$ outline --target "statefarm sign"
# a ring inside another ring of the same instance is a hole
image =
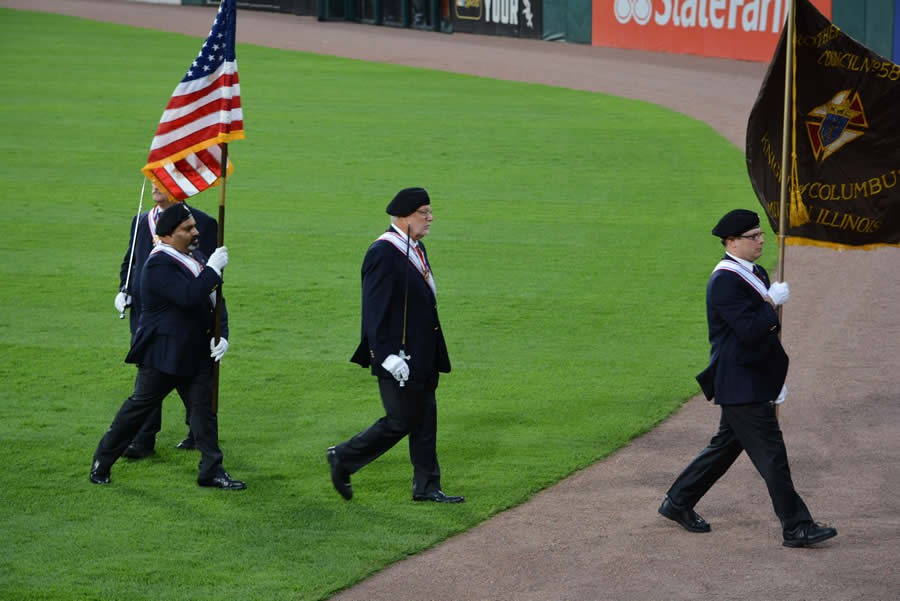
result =
[[[636,49],[770,62],[786,17],[791,0],[592,0],[592,45],[597,46]],[[831,16],[832,0],[811,0],[813,4],[827,17]]]

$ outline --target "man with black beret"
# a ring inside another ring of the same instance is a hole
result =
[[[668,491],[658,512],[691,532],[710,532],[711,526],[694,511],[694,506],[745,450],[765,482],[776,514],[781,521],[784,547],[804,547],[835,537],[836,529],[816,524],[793,484],[782,434],[777,420],[776,405],[784,402],[787,392],[785,382],[789,361],[779,338],[780,324],[776,307],[785,303],[789,296],[788,284],[781,282],[770,283],[766,270],[754,263],[762,254],[764,239],[758,215],[753,211],[738,209],[725,214],[711,231],[719,239],[727,252],[712,272],[707,287],[707,318],[711,347],[710,364],[697,378],[706,397],[720,406],[719,430],[707,446],[679,475]]]
[[[133,393],[123,404],[100,441],[94,455],[89,478],[95,484],[109,484],[111,467],[121,455],[151,412],[159,408],[164,398],[177,388],[189,405],[190,427],[201,455],[197,481],[200,486],[234,490],[247,488],[243,482],[231,478],[222,466],[223,454],[218,445],[217,416],[212,412],[213,366],[226,353],[228,326],[224,297],[220,313],[222,337],[217,341],[213,335],[216,297],[216,291],[222,284],[222,271],[229,261],[226,247],[217,248],[207,260],[202,253],[194,251],[199,234],[192,212],[183,203],[176,203],[162,212],[156,223],[156,233],[159,239],[143,267],[140,284],[143,307],[126,362],[137,364],[138,370]]]
[[[377,379],[385,415],[368,428],[327,451],[333,486],[345,500],[352,499],[351,475],[386,452],[404,437],[408,436],[410,459],[413,466],[412,500],[445,503],[462,503],[465,497],[446,495],[441,489],[441,477],[436,450],[437,413],[435,392],[438,386],[439,373],[450,373],[451,366],[437,311],[435,280],[422,239],[429,232],[433,217],[428,192],[422,188],[406,188],[397,193],[385,210],[391,217],[391,226],[368,248],[361,270],[362,292],[361,341],[351,361],[369,369]]]
[[[156,229],[158,219],[162,212],[174,204],[167,192],[156,184],[152,184],[151,195],[155,206],[131,220],[130,237],[120,268],[120,286],[114,302],[116,310],[123,316],[126,310],[130,308],[130,330],[133,337],[137,329],[141,310],[140,279],[142,268],[158,239]],[[143,459],[154,454],[156,435],[161,429],[161,416],[162,412],[161,407],[151,414],[122,455],[131,459]],[[185,205],[194,217],[199,234],[197,248],[206,256],[210,256],[216,248],[218,227],[216,220],[198,209]],[[191,450],[196,447],[192,433],[189,430],[187,436],[175,447],[184,450]],[[189,423],[189,416],[186,412],[185,423]],[[188,405],[186,400],[182,397],[187,412]]]

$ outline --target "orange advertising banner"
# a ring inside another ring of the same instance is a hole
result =
[[[790,0],[592,0],[592,46],[635,49],[767,62],[771,60],[787,15]],[[811,0],[822,14],[831,18],[832,0]]]

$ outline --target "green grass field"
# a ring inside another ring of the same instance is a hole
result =
[[[186,431],[179,399],[167,400],[155,458],[116,463],[110,487],[93,486],[86,479],[94,447],[133,385],[134,367],[123,363],[130,334],[113,307],[119,268],[141,186],[140,172],[162,109],[206,32],[194,38],[43,14],[3,10],[0,170],[4,198],[0,227],[0,441],[0,598],[13,600],[321,600],[397,560],[437,544],[599,460],[658,423],[699,390],[693,379],[707,357],[703,286],[722,249],[708,231],[726,209],[756,206],[740,152],[705,125],[656,106],[597,94],[254,47],[238,47],[247,139],[229,146],[236,170],[228,185],[226,242],[231,256],[225,287],[231,318],[231,348],[223,363],[219,420],[226,468],[250,487],[238,494],[197,488],[196,454],[173,450]],[[439,289],[440,308],[454,369],[439,387],[439,448],[445,491],[469,497],[460,507],[412,504],[407,448],[403,443],[354,477],[355,499],[346,504],[331,488],[323,451],[381,416],[375,380],[347,361],[359,338],[359,269],[366,247],[389,223],[383,209],[398,188],[424,185],[431,194],[435,220],[427,242]],[[193,198],[193,204],[215,215],[217,190]]]

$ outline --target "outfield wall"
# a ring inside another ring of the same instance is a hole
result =
[[[593,0],[592,45],[606,47],[636,49],[758,61],[770,61],[791,4],[788,0]],[[830,18],[832,0],[811,0],[823,14]]]
[[[787,14],[789,0],[593,0],[591,43],[596,46],[637,49],[767,62],[771,59]],[[817,8],[843,31],[864,45],[896,63],[900,63],[900,0],[810,0]]]
[[[900,63],[900,13],[900,0],[833,0],[832,20],[847,34],[884,57],[890,58],[896,63]]]
[[[787,13],[789,0],[237,0],[239,9],[264,10],[317,17],[321,20],[343,20],[375,25],[438,31],[517,37],[589,44],[602,47],[634,49],[765,62],[771,59]],[[810,0],[820,11],[851,37],[896,63],[900,63],[900,0]],[[219,0],[142,0],[152,2],[215,6]]]

